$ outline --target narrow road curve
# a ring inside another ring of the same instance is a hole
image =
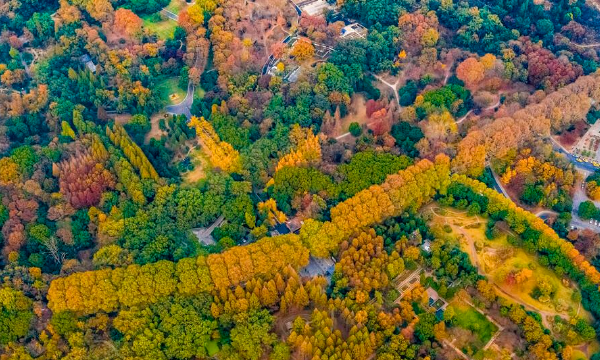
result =
[[[163,8],[160,13],[172,20],[177,21],[178,21],[178,15],[172,12],[166,8]]]
[[[398,105],[400,105],[399,101],[398,86],[400,82],[400,78],[398,78],[394,84],[392,84],[388,82],[379,75],[373,73],[372,75],[378,80],[385,85],[391,89],[392,89],[394,95]]]
[[[195,88],[191,82],[187,84],[188,86],[186,97],[183,101],[175,105],[171,105],[166,107],[166,112],[170,114],[177,115],[185,115],[189,121],[191,117],[191,107],[193,103],[194,99],[194,94]]]
[[[501,104],[500,97],[497,102],[494,104],[483,109],[482,110],[482,111],[486,111],[494,109],[500,106]],[[457,124],[459,124],[463,122],[473,111],[474,110],[469,110],[463,117],[456,121]]]

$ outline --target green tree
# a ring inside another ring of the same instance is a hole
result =
[[[586,220],[590,219],[595,218],[598,216],[598,209],[592,201],[587,200],[587,201],[582,202],[579,206],[578,211],[578,216],[583,219]]]
[[[362,131],[362,129],[359,123],[357,122],[352,122],[349,127],[349,132],[350,132],[352,136],[357,137],[361,135]]]
[[[32,301],[23,294],[22,292],[5,287],[0,290],[0,344],[4,345],[16,341],[28,333],[33,316],[32,307]]]

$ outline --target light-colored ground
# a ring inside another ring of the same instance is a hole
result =
[[[206,159],[206,156],[199,147],[190,151],[189,156],[194,167],[194,170],[184,173],[183,176],[185,182],[192,184],[206,177],[206,170],[209,165],[209,161]]]
[[[116,123],[122,125],[127,124],[132,117],[132,115],[127,113],[123,113],[125,114],[118,114],[114,115],[114,119]]]
[[[151,128],[147,135],[146,136],[145,142],[147,143],[149,142],[151,138],[157,139],[157,140],[161,138],[165,133],[164,131],[160,129],[159,124],[160,120],[163,119],[168,120],[165,117],[166,114],[164,112],[160,112],[160,113],[155,114],[150,118]]]
[[[573,147],[572,152],[575,155],[581,156],[583,158],[588,161],[600,161],[600,122],[595,122],[588,130],[579,140]]]
[[[359,94],[355,94],[352,96],[349,113],[339,121],[339,122],[331,135],[333,137],[337,137],[344,134],[348,132],[350,124],[353,122],[356,122],[362,125],[367,123],[369,119],[367,118],[366,111],[366,101],[363,95]]]
[[[188,6],[187,2],[184,0],[171,0],[170,4],[166,7],[167,10],[176,14],[177,14],[184,8]]]

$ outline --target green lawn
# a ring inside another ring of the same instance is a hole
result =
[[[486,344],[498,330],[497,326],[488,320],[485,316],[469,305],[461,302],[453,302],[452,305],[455,310],[455,314],[453,322],[454,325],[471,331],[475,335],[477,336],[479,344],[472,344],[482,346]]]
[[[175,104],[179,103],[185,99],[186,95],[186,90],[179,87],[179,78],[175,77],[171,77],[173,78],[168,78],[161,81],[156,85],[155,89],[160,95],[160,97],[165,105]],[[177,96],[173,101],[170,96],[175,93]]]
[[[186,4],[185,0],[171,0],[170,4],[168,5],[167,5],[166,9],[176,14],[180,14],[179,13],[186,5]]]
[[[205,94],[205,90],[200,86],[198,86],[195,88],[194,95],[194,99],[201,99],[203,98]]]
[[[163,39],[167,39],[172,38],[176,27],[178,23],[170,19],[165,18],[161,18],[160,15],[153,14],[142,17],[144,29],[145,28],[157,34],[159,38]]]
[[[215,341],[209,341],[205,346],[207,350],[209,356],[212,356],[219,352],[219,348],[217,342]]]

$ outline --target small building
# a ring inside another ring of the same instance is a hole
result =
[[[96,66],[89,55],[90,54],[85,54],[80,57],[80,62],[86,66],[92,73],[95,73],[97,68]]]
[[[274,227],[273,233],[275,233],[275,235],[283,235],[291,233],[291,231],[288,227],[286,223],[280,223]]]
[[[429,287],[426,291],[428,298],[428,304],[430,308],[435,314],[438,319],[443,319],[444,311],[448,304],[444,299],[440,297],[438,293],[433,288]]]
[[[365,38],[367,34],[368,30],[362,25],[358,23],[353,23],[348,25],[347,25],[343,28],[342,28],[340,36],[342,38],[354,39],[361,38]]]
[[[335,7],[331,5],[325,0],[304,0],[294,4],[303,12],[308,15],[313,16],[323,15],[326,11],[331,10],[335,10]]]
[[[431,242],[429,240],[425,240],[421,246],[422,250],[428,253],[432,252],[431,251]]]

